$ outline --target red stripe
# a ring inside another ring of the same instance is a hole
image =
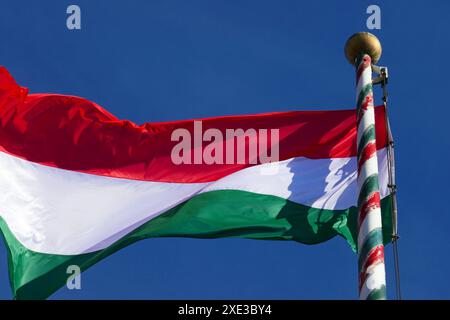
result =
[[[16,156],[44,165],[82,172],[101,175],[151,181],[184,182],[203,182],[214,181],[229,174],[247,167],[252,164],[174,165],[171,159],[171,150],[178,142],[171,142],[171,132],[178,128],[185,128],[193,135],[193,121],[189,120],[143,124],[139,126],[129,121],[118,119],[98,105],[85,99],[71,96],[44,94],[27,95],[26,90],[15,84],[5,69],[0,67],[0,150]],[[279,129],[279,143],[280,161],[294,157],[323,158],[356,156],[356,119],[354,110],[339,110],[337,111],[297,111],[238,116],[219,117],[203,119],[203,132],[209,128],[217,128],[224,134],[226,129]],[[379,106],[376,110],[377,118],[378,150],[385,146],[384,108]]]
[[[358,230],[364,220],[369,212],[375,208],[380,208],[380,194],[379,192],[375,192],[371,194],[370,194],[366,201],[363,203],[359,211],[358,220]]]
[[[368,276],[367,270],[369,266],[374,266],[379,263],[384,263],[384,250],[383,245],[380,245],[375,247],[370,251],[369,255],[364,264],[359,275],[359,291],[361,291],[361,289],[365,282]]]
[[[376,153],[377,149],[375,143],[375,141],[371,141],[373,142],[370,142],[365,146],[361,152],[358,159],[358,172],[362,171],[361,170],[361,168],[368,159],[369,159]]]
[[[366,55],[361,62],[358,67],[356,76],[356,80],[358,83],[361,76],[361,75],[367,67],[369,67],[371,63],[371,59],[370,56]]]
[[[369,106],[373,106],[373,95],[367,95],[361,105],[357,114],[357,126],[359,127],[361,121],[366,111],[368,110]]]

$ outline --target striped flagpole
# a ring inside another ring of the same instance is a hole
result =
[[[357,33],[348,40],[346,47],[346,55],[356,67],[357,148],[358,182],[358,255],[359,287],[359,299],[386,299],[386,285],[383,238],[378,177],[378,168],[376,142],[372,81],[372,58],[376,62],[381,54],[381,45],[376,37],[368,33]],[[349,53],[350,48],[354,51]]]

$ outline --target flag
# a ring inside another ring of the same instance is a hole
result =
[[[291,240],[306,244],[316,244],[340,235],[355,251],[357,235],[357,174],[358,166],[356,142],[357,134],[355,110],[313,111],[294,111],[138,124],[117,118],[95,103],[79,97],[54,94],[29,94],[27,89],[18,85],[4,67],[0,71],[0,226],[8,251],[9,277],[14,296],[18,299],[35,299],[46,298],[66,283],[68,266],[75,265],[84,270],[116,251],[138,240],[157,237],[182,237],[205,238],[234,237],[256,239]],[[386,243],[390,241],[391,229],[386,150],[385,111],[382,106],[375,109],[378,163],[384,238]]]

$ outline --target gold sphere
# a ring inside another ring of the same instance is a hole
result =
[[[365,32],[358,32],[351,36],[347,41],[345,45],[345,53],[346,57],[351,64],[354,65],[359,54],[364,53],[368,54],[371,58],[373,64],[377,63],[381,56],[382,50],[381,44],[377,37],[371,33]]]

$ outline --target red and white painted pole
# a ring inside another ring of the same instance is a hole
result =
[[[378,169],[375,126],[372,80],[372,63],[376,63],[381,55],[381,45],[377,38],[370,33],[362,32],[351,36],[345,45],[345,52],[348,59],[356,68],[356,82],[357,136],[358,182],[358,247],[359,295],[360,299],[386,299],[386,283],[382,223],[378,175]]]

